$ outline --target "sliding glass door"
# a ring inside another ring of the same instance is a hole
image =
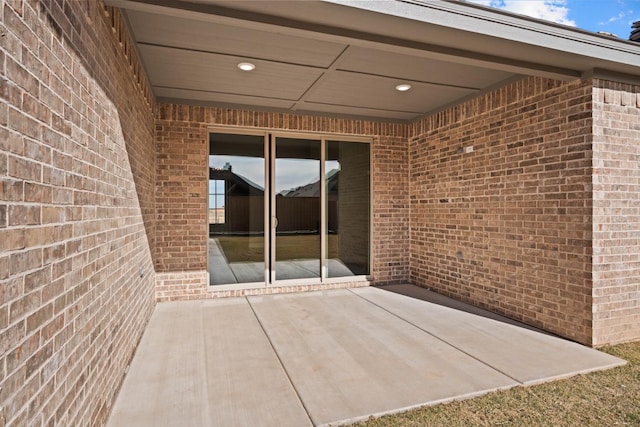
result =
[[[274,157],[272,172],[273,176],[272,211],[273,218],[272,237],[275,243],[272,264],[275,268],[273,280],[285,280],[321,277],[321,158],[321,140],[277,137],[272,139],[272,150]]]
[[[253,284],[313,283],[353,276],[367,276],[370,272],[370,147],[367,142],[345,141],[286,134],[254,134],[212,133],[210,137],[209,222],[209,269],[211,285]]]
[[[268,276],[266,249],[267,243],[266,223],[264,214],[266,194],[265,135],[250,135],[211,133],[210,138],[209,175],[209,202],[208,211],[209,229],[208,250],[209,280],[211,285],[246,283],[264,283]]]

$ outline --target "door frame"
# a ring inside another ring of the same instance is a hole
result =
[[[214,285],[210,285],[209,260],[209,244],[206,245],[207,271],[207,290],[212,291],[218,291],[283,287],[290,286],[321,285],[334,283],[357,282],[368,282],[372,280],[373,256],[373,236],[374,232],[373,217],[373,137],[338,134],[323,132],[295,131],[267,128],[228,126],[216,126],[207,127],[207,172],[209,167],[210,145],[210,133],[221,133],[256,136],[262,136],[264,140],[265,180],[264,203],[264,255],[264,282],[256,282]],[[275,215],[275,146],[277,138],[291,138],[315,140],[320,142],[320,191],[321,197],[320,204],[321,208],[320,217],[320,277],[316,278],[289,279],[279,280],[275,277],[275,248],[276,228],[272,226]],[[352,142],[369,144],[369,231],[368,242],[369,274],[328,278],[327,263],[326,184],[325,176],[326,156],[326,141]],[[209,235],[208,228],[208,215],[205,215],[207,227],[207,240]],[[205,207],[208,213],[209,200]]]

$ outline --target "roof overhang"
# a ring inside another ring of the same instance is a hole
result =
[[[572,28],[514,15],[458,1],[373,1],[329,0],[323,1],[107,0],[107,4],[122,8],[156,96],[164,101],[359,117],[399,121],[410,120],[497,88],[524,76],[540,76],[564,80],[603,75],[640,83],[640,45]],[[257,66],[253,72],[243,72],[236,67],[239,62],[252,62]],[[397,92],[395,85],[408,82],[412,87],[408,92]]]

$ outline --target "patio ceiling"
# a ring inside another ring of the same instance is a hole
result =
[[[361,117],[399,121],[411,120],[527,75],[533,75],[572,80],[598,68],[611,72],[637,74],[640,61],[640,49],[635,45],[585,32],[501,13],[455,1],[402,2],[398,1],[323,1],[107,0],[108,4],[122,8],[130,26],[138,50],[156,96],[160,101]],[[257,67],[252,71],[241,71],[236,65],[248,61]],[[409,91],[399,92],[394,87],[404,83],[412,85]]]

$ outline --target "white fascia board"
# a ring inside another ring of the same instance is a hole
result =
[[[617,63],[635,67],[640,75],[640,43],[636,43],[602,36],[579,29],[491,9],[461,1],[437,0],[386,0],[382,1],[368,0],[321,0],[326,2],[410,20],[422,22],[469,33],[498,38],[539,48],[549,49],[573,55],[605,61],[612,64]],[[399,33],[396,37],[403,37]]]

